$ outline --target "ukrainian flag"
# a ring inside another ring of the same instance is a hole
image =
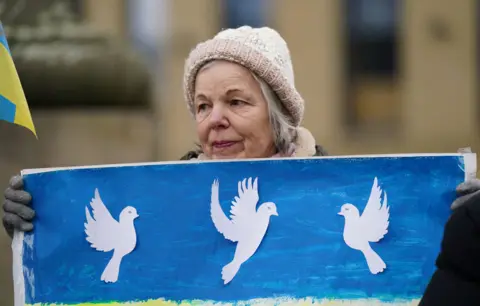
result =
[[[26,127],[34,133],[34,134],[38,139],[26,99],[18,74],[16,70],[2,25],[0,21],[0,119],[9,122]]]

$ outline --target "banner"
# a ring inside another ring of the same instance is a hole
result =
[[[432,155],[400,155],[325,157],[306,159],[279,159],[132,164],[24,170],[25,188],[33,197],[32,205],[37,213],[32,233],[16,233],[13,241],[14,263],[15,305],[252,305],[401,305],[416,305],[435,269],[434,265],[457,186],[468,177],[476,175],[476,154],[436,154]]]

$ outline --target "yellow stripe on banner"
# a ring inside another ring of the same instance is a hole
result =
[[[5,47],[0,43],[0,94],[16,105],[16,111],[14,123],[25,127],[32,131],[37,139],[38,139],[29,109],[23,89],[11,55]]]

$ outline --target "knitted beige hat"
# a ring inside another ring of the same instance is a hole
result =
[[[220,32],[213,38],[197,45],[191,52],[185,64],[184,81],[184,93],[190,112],[194,115],[194,99],[195,81],[197,73],[202,66],[212,60],[218,59],[231,61],[240,64],[253,72],[267,83],[277,95],[291,116],[293,126],[299,126],[303,118],[304,110],[304,100],[294,87],[294,73],[288,47],[283,38],[274,30],[268,27],[254,28],[246,26],[234,29],[227,29]]]

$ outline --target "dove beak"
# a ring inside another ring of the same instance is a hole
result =
[[[343,212],[341,211],[336,214],[343,216],[344,216]]]
[[[273,214],[273,216],[279,216],[277,212],[275,211]]]

